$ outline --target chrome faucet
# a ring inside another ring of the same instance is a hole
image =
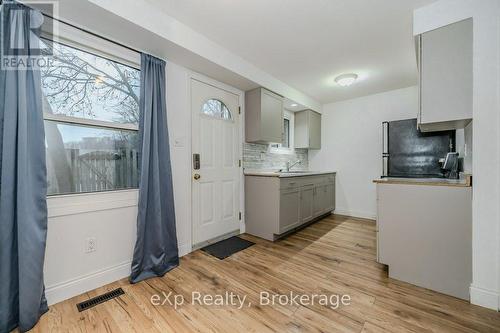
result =
[[[288,160],[286,163],[286,172],[290,172],[290,169],[296,165],[299,164],[301,164],[301,160],[297,160],[297,161],[291,164],[290,163]]]

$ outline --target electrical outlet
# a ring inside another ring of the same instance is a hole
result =
[[[97,251],[96,250],[96,238],[94,237],[88,237],[90,238],[86,238],[85,243],[85,253],[89,253]]]

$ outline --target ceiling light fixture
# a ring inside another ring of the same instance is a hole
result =
[[[295,103],[294,103],[289,106],[293,107],[297,107],[299,105]]]
[[[335,78],[335,82],[341,86],[346,87],[351,85],[357,80],[358,76],[357,74],[351,73],[347,73],[349,74],[344,74],[340,75]]]

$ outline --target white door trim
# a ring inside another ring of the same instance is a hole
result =
[[[202,74],[194,72],[190,72],[187,82],[188,86],[188,95],[190,108],[186,111],[190,113],[190,123],[189,127],[191,142],[193,133],[192,132],[193,114],[191,111],[192,95],[190,87],[191,85],[191,79],[193,79],[212,86],[219,89],[232,93],[238,96],[239,100],[239,105],[241,112],[239,119],[239,154],[240,158],[242,161],[242,166],[239,171],[240,177],[240,202],[241,220],[239,221],[240,229],[240,233],[245,233],[245,208],[244,183],[243,160],[243,147],[245,135],[245,107],[244,103],[245,97],[245,92],[236,88],[208,77]],[[191,234],[191,244],[192,250],[195,250],[194,243],[194,221],[192,211],[193,211],[192,184],[189,189],[191,202],[190,206]],[[190,144],[189,151],[189,168],[192,168],[192,157],[193,155],[192,144]]]

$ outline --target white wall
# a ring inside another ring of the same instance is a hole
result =
[[[472,162],[473,178],[473,282],[470,290],[472,303],[495,309],[500,308],[500,203],[500,97],[500,0],[441,0],[414,11],[414,36],[467,18],[473,17],[473,120],[472,130],[474,158]]]
[[[122,278],[128,276],[136,237],[137,190],[52,197],[48,199],[49,215],[47,244],[45,266],[45,281],[47,300],[52,304]],[[189,93],[189,83],[190,73],[187,69],[167,61],[167,108],[175,203],[178,242],[180,254],[183,255],[191,251],[191,203],[190,158],[191,144],[190,140],[191,124]],[[97,251],[88,254],[84,252],[87,237],[96,237]]]
[[[367,218],[376,218],[376,190],[372,180],[380,177],[382,173],[382,122],[402,119],[417,118],[418,94],[417,86],[401,89],[363,97],[340,102],[324,105],[322,116],[322,149],[318,151],[314,150],[309,150],[309,164],[311,170],[332,170],[337,171],[336,186],[336,213]]]

